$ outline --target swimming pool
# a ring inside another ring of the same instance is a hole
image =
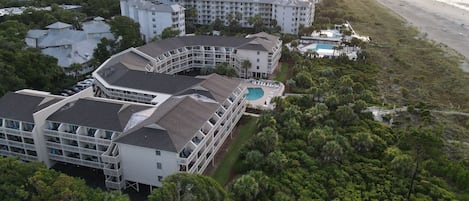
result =
[[[329,44],[317,44],[316,47],[316,51],[319,49],[324,49],[333,50],[333,45]]]
[[[264,92],[262,88],[248,88],[248,93],[246,99],[250,101],[260,99],[264,94]]]

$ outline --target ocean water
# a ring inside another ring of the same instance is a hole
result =
[[[462,9],[469,11],[469,0],[435,0],[437,1],[445,3]]]

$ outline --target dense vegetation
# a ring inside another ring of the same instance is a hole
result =
[[[41,29],[48,25],[60,21],[66,23],[72,24],[76,29],[80,29],[80,22],[97,15],[108,16],[101,13],[108,13],[112,16],[118,13],[118,1],[97,1],[91,0],[83,3],[70,1],[55,1],[51,2],[41,1],[22,2],[27,5],[40,6],[50,5],[53,3],[77,3],[84,6],[84,11],[80,12],[63,9],[54,4],[51,11],[38,11],[31,9],[26,11],[20,15],[5,16],[0,19],[0,96],[9,91],[13,91],[24,88],[29,88],[53,92],[54,93],[72,85],[76,78],[65,76],[62,67],[57,65],[57,60],[50,56],[44,55],[37,49],[31,48],[27,48],[24,41],[26,34],[29,29]],[[139,25],[126,17],[117,17],[110,21],[111,29],[112,33],[120,40],[112,41],[104,39],[98,47],[94,54],[94,58],[91,62],[92,65],[97,66],[115,53],[131,47],[141,46],[143,43],[140,38],[139,29]],[[108,10],[114,8],[117,4],[117,12]]]
[[[25,163],[20,162],[16,159],[12,158],[4,158],[0,157],[0,193],[0,200],[17,201],[49,201],[53,200],[100,201],[127,201],[129,200],[128,196],[115,192],[103,192],[102,190],[89,188],[82,179],[74,178],[47,168],[42,164],[37,162]]]

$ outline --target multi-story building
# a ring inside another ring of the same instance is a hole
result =
[[[121,16],[126,16],[132,19],[140,25],[140,32],[141,36],[144,41],[148,42],[155,38],[155,37],[159,37],[164,29],[170,27],[174,29],[179,31],[179,35],[181,36],[185,35],[185,17],[184,8],[177,4],[163,4],[156,1],[142,0],[120,0]]]
[[[280,25],[282,33],[298,34],[300,24],[306,27],[311,26],[314,20],[315,4],[318,0],[233,0],[205,0],[201,1],[197,0],[160,0],[166,4],[173,3],[178,3],[187,8],[185,9],[195,8],[197,12],[197,17],[194,21],[199,24],[211,24],[217,19],[222,20],[228,26],[228,20],[226,16],[230,13],[233,15],[238,12],[243,16],[239,23],[244,27],[250,27],[254,26],[248,23],[248,18],[256,16],[260,16],[263,20],[265,26],[271,26]]]
[[[94,74],[96,81],[96,86],[108,97],[115,97],[119,95],[121,99],[126,100],[126,97],[138,97],[137,101],[145,103],[152,103],[161,102],[170,96],[156,95],[153,91],[155,87],[164,85],[158,84],[143,84],[144,81],[124,83],[120,79],[123,75],[127,76],[131,73],[125,74],[121,72],[134,71],[141,71],[171,74],[182,72],[194,68],[212,68],[221,63],[228,63],[233,66],[241,77],[268,78],[274,71],[277,67],[281,54],[281,42],[278,37],[261,32],[253,35],[249,35],[245,38],[212,36],[188,36],[172,38],[154,42],[148,44],[137,48],[131,48],[113,56],[104,63]],[[162,83],[179,82],[166,75],[158,75],[158,79],[151,78],[154,74],[148,73],[146,80],[169,80]],[[138,88],[142,91],[138,94],[129,94],[127,83],[133,86],[129,88]],[[242,63],[247,59],[251,65],[244,69]],[[167,93],[173,93],[172,90]]]
[[[155,83],[165,84],[161,81],[146,80],[163,78],[166,82],[171,77],[179,82],[168,82],[165,86],[155,87],[153,91],[157,96],[169,96],[156,105],[93,97],[93,89],[89,88],[70,97],[61,97],[38,91],[24,90],[7,94],[0,99],[0,155],[16,156],[25,161],[42,161],[50,168],[56,161],[103,170],[106,186],[111,189],[138,188],[139,184],[145,184],[150,186],[161,186],[162,178],[177,172],[202,173],[213,160],[214,156],[243,114],[246,107],[245,101],[246,88],[241,86],[239,81],[213,74],[208,76],[194,78],[183,76],[169,75],[166,80],[164,75],[142,71],[129,71],[123,72],[114,72],[124,76],[116,77],[109,75],[106,79],[120,79],[114,84],[143,81],[143,85]],[[137,94],[141,91],[138,85],[127,85],[130,94]],[[140,99],[129,96],[128,100],[137,101]],[[137,61],[132,68],[140,67]],[[179,89],[168,93],[169,88]]]

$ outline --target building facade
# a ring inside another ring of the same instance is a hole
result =
[[[155,1],[139,0],[120,0],[121,16],[126,16],[132,19],[140,25],[140,31],[142,39],[146,42],[150,41],[156,37],[160,37],[164,29],[170,27],[174,29],[179,31],[179,35],[181,36],[185,35],[185,17],[184,8],[178,4],[162,4]]]
[[[300,25],[311,26],[314,20],[315,4],[318,0],[258,0],[254,1],[250,0],[206,0],[202,1],[196,0],[162,0],[165,4],[173,3],[177,3],[183,6],[187,9],[195,8],[197,12],[197,16],[194,21],[199,24],[212,24],[217,18],[223,21],[225,25],[228,25],[227,16],[230,12],[233,16],[235,13],[239,13],[243,16],[239,24],[244,27],[250,27],[254,26],[248,23],[248,18],[256,16],[260,16],[263,20],[265,26],[273,26],[280,25],[282,33],[297,34],[299,30]]]
[[[124,189],[132,186],[138,190],[139,184],[145,184],[151,186],[161,186],[163,178],[176,172],[202,173],[213,160],[214,156],[243,114],[246,108],[245,99],[247,89],[241,86],[239,81],[213,74],[208,76],[194,78],[190,77],[169,75],[181,84],[171,83],[171,86],[160,86],[152,89],[156,96],[170,94],[164,101],[156,105],[137,103],[139,99],[127,98],[133,102],[102,98],[92,96],[97,92],[90,88],[69,97],[54,96],[48,93],[30,90],[23,90],[13,93],[9,93],[0,99],[0,155],[18,157],[24,161],[42,161],[49,167],[58,162],[89,167],[102,170],[105,176],[106,187],[113,189]],[[128,71],[127,73],[107,76],[103,79],[115,84],[133,82],[140,80],[159,78],[160,75],[143,71]],[[112,82],[108,79],[114,79],[116,75],[120,75],[120,82]],[[163,82],[156,80],[147,80],[146,84]],[[136,92],[141,91],[137,88],[132,89]],[[169,93],[170,88],[176,89]],[[131,91],[132,85],[127,85]]]
[[[110,96],[114,96],[118,94],[121,96],[139,96],[139,102],[147,103],[160,102],[169,96],[159,96],[157,99],[153,100],[156,96],[150,91],[142,92],[138,94],[130,94],[125,87],[111,86],[99,80],[114,71],[119,72],[122,66],[126,66],[130,68],[144,71],[168,74],[174,74],[195,68],[214,68],[217,64],[226,63],[232,65],[240,77],[249,78],[267,78],[274,72],[278,65],[281,54],[282,41],[277,37],[262,32],[257,34],[249,35],[245,38],[212,36],[188,36],[172,38],[154,42],[148,44],[137,48],[131,48],[115,55],[102,64],[101,70],[95,71],[95,77],[98,81],[96,85],[102,89],[104,93]],[[248,60],[251,65],[243,68],[242,62]],[[131,67],[138,64],[141,68]],[[107,66],[117,66],[114,68],[107,68]]]

